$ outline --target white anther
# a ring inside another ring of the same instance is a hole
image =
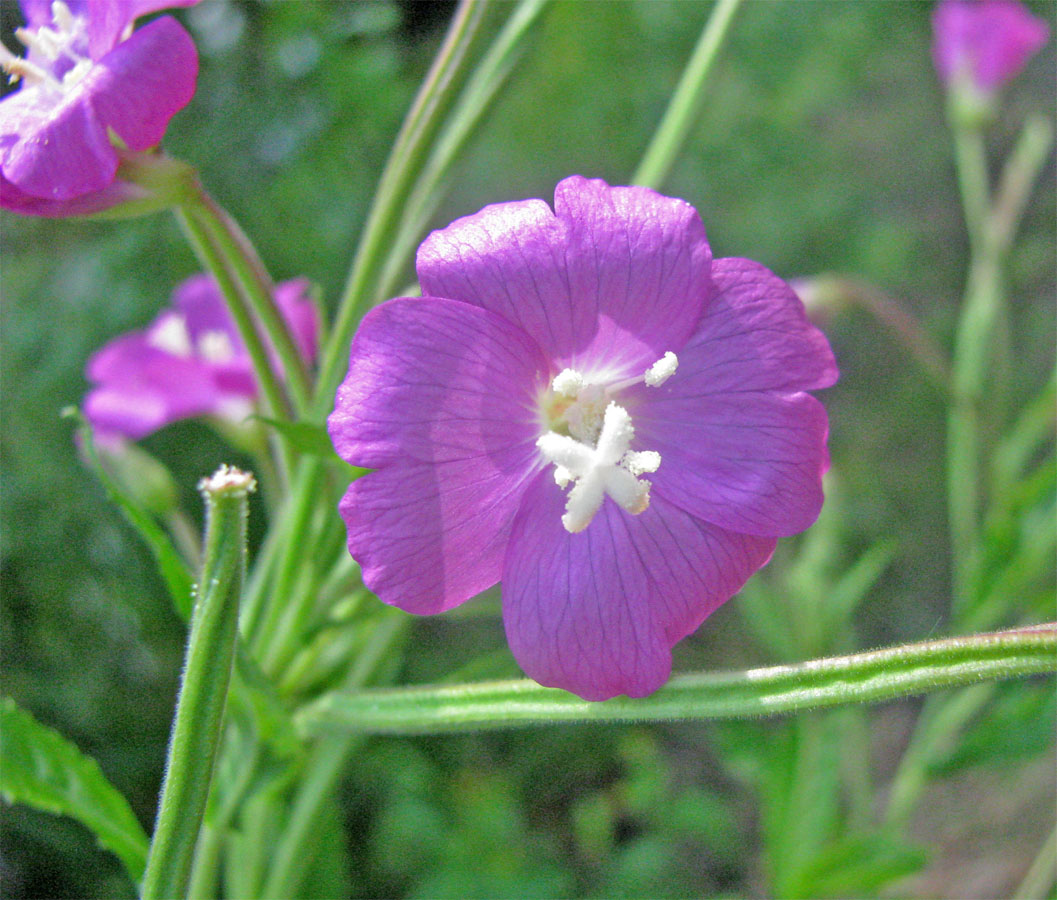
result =
[[[646,372],[644,376],[644,380],[647,385],[653,387],[657,387],[661,385],[671,377],[676,371],[678,364],[678,358],[673,352],[667,351],[662,358],[656,361]]]
[[[661,460],[660,454],[655,451],[627,451],[621,461],[621,466],[629,471],[632,475],[637,476],[647,473],[655,473],[659,467]]]
[[[192,352],[192,347],[190,337],[184,317],[180,313],[170,312],[161,317],[151,329],[147,337],[147,343],[156,348],[180,357],[189,357]]]
[[[660,454],[653,451],[629,451],[629,445],[634,436],[634,428],[627,410],[611,402],[605,410],[597,445],[593,446],[569,436],[550,431],[540,437],[536,443],[544,458],[555,465],[555,482],[563,488],[571,481],[575,482],[568,496],[562,522],[565,529],[575,534],[588,526],[608,495],[627,512],[636,515],[648,508],[650,483],[636,477],[643,473],[656,471],[661,461]]]
[[[566,368],[553,379],[552,387],[555,392],[571,399],[575,399],[584,386],[584,378],[582,374],[575,370]]]
[[[51,7],[52,17],[56,25],[64,32],[72,32],[76,24],[76,21],[68,6],[61,0],[54,0]]]

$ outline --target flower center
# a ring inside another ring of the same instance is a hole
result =
[[[553,464],[556,483],[563,489],[573,482],[561,523],[571,534],[581,531],[589,525],[607,495],[631,515],[641,514],[649,505],[650,482],[638,476],[657,471],[662,459],[656,451],[634,451],[629,448],[635,432],[629,412],[610,398],[619,390],[642,381],[653,387],[661,386],[675,372],[678,362],[676,355],[669,351],[640,377],[605,385],[591,383],[577,370],[565,369],[554,378],[546,411],[550,429],[538,439],[537,445],[546,461]]]
[[[65,93],[82,80],[93,64],[87,53],[86,19],[82,16],[74,16],[63,0],[54,0],[51,7],[52,24],[32,30],[23,27],[15,29],[15,36],[28,50],[35,54],[39,62],[16,56],[5,46],[0,43],[0,68],[7,72],[12,83],[21,78],[28,87],[42,85]]]

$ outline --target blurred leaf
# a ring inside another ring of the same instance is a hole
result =
[[[833,634],[846,627],[851,616],[892,560],[897,550],[897,542],[893,540],[882,540],[872,546],[856,560],[827,592],[823,606],[823,612],[827,620],[826,633]]]
[[[189,568],[167,535],[150,514],[107,470],[101,461],[95,447],[92,429],[79,410],[70,407],[64,411],[64,415],[78,422],[78,432],[86,458],[91,469],[103,485],[110,500],[117,505],[129,523],[147,545],[155,559],[158,571],[165,583],[174,606],[183,620],[189,621],[193,604],[192,596],[194,580]]]
[[[916,872],[925,864],[927,857],[922,850],[897,843],[879,834],[863,834],[849,837],[829,845],[809,862],[799,875],[791,892],[782,896],[812,898],[863,896],[873,892],[894,880]]]
[[[47,812],[73,817],[90,829],[103,847],[116,854],[121,860],[133,881],[139,881],[144,871],[148,847],[147,837],[124,797],[111,785],[94,760],[83,755],[77,747],[53,730],[39,723],[28,713],[18,708],[11,698],[3,698],[0,702],[0,793],[8,804],[22,803]]]
[[[273,429],[294,449],[307,454],[334,461],[340,461],[334,449],[325,426],[320,424],[305,421],[289,422],[279,420],[261,415],[254,415],[249,418],[263,423]]]

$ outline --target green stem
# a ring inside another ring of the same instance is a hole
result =
[[[211,232],[198,217],[182,208],[176,211],[177,218],[204,268],[213,275],[249,356],[263,396],[265,414],[285,419],[289,417],[289,410],[281,383],[273,370],[267,349],[257,330],[252,311],[245,301],[230,271],[226,257],[218,247]]]
[[[741,0],[718,0],[701,35],[662,120],[641,162],[632,178],[632,183],[658,189],[668,175],[683,145],[700,107],[703,94],[703,86],[714,65]]]
[[[274,298],[274,284],[252,243],[231,216],[199,185],[193,198],[185,203],[185,210],[207,229],[218,251],[223,257],[235,282],[278,356],[296,411],[301,412],[307,410],[311,389],[304,360]]]
[[[449,123],[434,143],[427,161],[406,206],[399,231],[390,251],[379,283],[378,294],[384,297],[391,296],[400,287],[407,264],[441,198],[446,179],[476,126],[499,92],[516,61],[525,39],[547,4],[548,0],[520,0],[479,64],[475,68],[452,113]]]
[[[203,571],[191,626],[183,679],[177,706],[158,815],[142,889],[143,900],[185,897],[194,853],[210,787],[235,650],[239,603],[245,569],[247,496],[255,488],[252,476],[223,466],[215,475],[200,484],[207,508]]]
[[[336,389],[347,366],[350,342],[360,316],[366,307],[378,299],[378,279],[410,193],[423,166],[432,143],[469,69],[469,51],[480,31],[484,12],[484,0],[461,0],[443,45],[398,135],[378,188],[327,343],[323,349],[314,410],[319,417],[329,411]]]
[[[1000,252],[1005,252],[1011,244],[1022,218],[1032,191],[1053,146],[1054,130],[1049,120],[1037,115],[1026,122],[1017,143],[1004,168],[996,190],[991,222],[991,237]]]
[[[419,687],[329,694],[304,708],[297,718],[299,729],[308,736],[330,732],[410,734],[514,727],[569,722],[608,722],[690,720],[759,716],[853,703],[878,701],[994,679],[1057,671],[1057,623],[1041,627],[922,643],[786,666],[730,673],[707,673],[676,676],[655,694],[641,699],[618,698],[600,703],[586,702],[568,693],[526,681],[480,683],[448,687]]]
[[[295,895],[311,863],[312,829],[324,804],[337,783],[350,753],[363,741],[359,734],[326,736],[315,746],[306,765],[307,779],[299,785],[285,828],[272,855],[272,865],[261,895],[265,897],[290,897]],[[358,657],[348,682],[350,686],[359,686],[367,682],[404,634],[407,624],[405,616],[393,613],[378,624],[366,648]]]

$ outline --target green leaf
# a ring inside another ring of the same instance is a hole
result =
[[[78,433],[85,456],[91,469],[103,485],[111,502],[116,504],[135,531],[139,534],[153,555],[160,575],[165,583],[173,603],[179,615],[186,621],[190,619],[192,605],[193,577],[186,563],[162,528],[148,511],[110,474],[102,463],[95,446],[91,428],[79,410],[71,407],[63,411],[63,415],[78,422]]]
[[[126,800],[107,779],[95,761],[81,753],[78,748],[55,731],[39,723],[28,713],[22,710],[8,697],[0,700],[0,795],[10,804],[20,803],[51,813],[74,817],[92,831],[102,846],[119,856],[131,878],[138,882],[144,872],[148,843],[148,839]]]
[[[321,424],[307,421],[284,421],[260,415],[251,415],[250,419],[259,421],[273,429],[293,448],[303,453],[339,461],[334,449],[325,426]]]
[[[543,687],[527,680],[445,686],[366,690],[328,693],[302,709],[295,720],[306,737],[327,732],[414,734],[515,727],[565,722],[619,722],[753,717],[854,703],[878,701],[996,679],[1057,671],[1057,623],[1030,628],[921,643],[791,665],[745,671],[678,675],[654,694],[642,699],[615,698],[604,702],[588,702],[561,690]]]

